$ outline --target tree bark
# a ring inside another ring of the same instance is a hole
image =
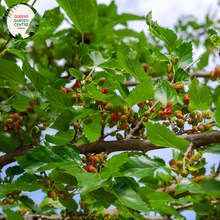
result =
[[[153,144],[148,140],[130,140],[122,139],[124,140],[116,141],[109,141],[99,140],[95,142],[91,143],[78,144],[78,143],[75,144],[76,146],[79,150],[81,154],[94,153],[98,153],[103,152],[110,153],[120,151],[139,151],[146,152],[151,150],[167,148],[163,146],[156,146]],[[193,143],[193,146],[200,146],[209,144],[214,143],[220,143],[220,131],[214,131],[216,132],[202,133],[190,135],[182,135],[177,137],[179,137],[187,140]],[[14,157],[23,156],[27,154],[31,149],[18,149],[10,153],[4,155],[0,157],[0,171],[3,166],[15,161]]]

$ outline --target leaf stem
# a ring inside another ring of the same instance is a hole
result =
[[[86,78],[89,78],[96,68],[98,66],[95,66]]]
[[[34,0],[34,1],[31,6],[35,6],[33,5],[35,4],[37,0]]]
[[[84,33],[82,33],[82,43],[84,43]]]
[[[5,101],[2,105],[0,110],[2,110],[3,106],[11,99],[16,95],[14,93],[12,96]]]
[[[34,98],[30,92],[27,86],[24,85],[25,88],[28,92],[33,100],[34,100]]]

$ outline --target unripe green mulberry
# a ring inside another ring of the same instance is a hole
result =
[[[178,119],[177,122],[177,126],[181,128],[181,126],[182,128],[185,123],[183,119]]]
[[[144,114],[145,117],[148,117],[150,115],[150,111],[145,111]]]
[[[92,123],[93,122],[93,118],[88,118],[84,120],[84,122],[86,125]]]
[[[178,63],[179,59],[179,57],[177,56],[173,59],[172,60],[172,64],[175,65]]]
[[[71,96],[71,100],[73,103],[74,104],[78,103],[78,99],[76,94],[74,94]]]
[[[198,153],[194,156],[193,161],[199,161],[202,156],[202,154],[200,153]]]
[[[102,114],[102,118],[105,122],[106,119],[108,114],[105,112]]]
[[[188,121],[188,124],[193,124],[194,123],[194,119],[192,118],[191,117]]]
[[[196,116],[198,112],[196,111],[192,111],[190,114],[191,119],[192,118]]]
[[[117,140],[122,140],[123,138],[123,136],[119,133],[117,133],[116,136]]]
[[[100,121],[100,125],[103,126],[105,125],[105,122],[102,118]]]
[[[206,131],[210,129],[211,128],[211,124],[207,124],[205,125],[204,126],[204,130]]]
[[[169,73],[173,72],[173,66],[171,64],[167,64],[167,72]]]
[[[92,78],[91,76],[87,77],[86,76],[85,82],[87,85],[91,83],[93,79]]]
[[[148,138],[147,134],[143,134],[145,135],[142,135],[142,139],[147,139]]]
[[[99,79],[98,84],[100,86],[102,86],[105,82],[105,78],[103,77]]]
[[[83,97],[81,93],[78,93],[77,96],[78,100],[80,103],[83,102]]]
[[[122,115],[119,120],[122,122],[126,122],[127,120],[127,116],[126,115]]]
[[[205,111],[202,113],[202,117],[205,119],[211,119],[211,112],[207,111]]]
[[[188,171],[186,170],[182,170],[180,173],[182,177],[187,177],[188,175]]]
[[[180,169],[184,168],[183,167],[183,161],[178,161],[177,163],[177,167]]]
[[[128,109],[126,106],[125,106],[122,107],[122,112],[123,114],[128,116],[128,112],[129,114]]]
[[[4,40],[0,42],[0,50],[2,50],[2,49],[5,45],[6,44],[6,40],[5,42]]]

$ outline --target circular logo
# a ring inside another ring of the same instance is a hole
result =
[[[37,31],[39,27],[39,22],[40,18],[38,14],[34,8],[24,3],[20,3],[10,7],[5,13],[3,18],[4,24],[7,33],[8,32],[9,33],[11,37],[18,39],[23,39],[28,38],[34,35]]]

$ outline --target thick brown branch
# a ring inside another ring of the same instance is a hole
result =
[[[81,154],[94,153],[106,152],[108,153],[120,151],[139,151],[146,152],[152,150],[165,148],[167,147],[160,146],[156,146],[153,144],[148,140],[127,140],[123,139],[125,140],[115,141],[109,141],[99,140],[93,143],[75,144],[76,146],[79,150]],[[216,132],[203,133],[188,135],[178,136],[185,139],[191,142],[193,142],[193,146],[200,146],[209,144],[214,143],[220,143],[220,131],[214,131]],[[15,151],[0,157],[0,168],[7,164],[11,163],[11,162],[15,161],[14,157],[27,155],[26,154],[30,151],[30,149],[29,149],[22,150],[15,150]]]

